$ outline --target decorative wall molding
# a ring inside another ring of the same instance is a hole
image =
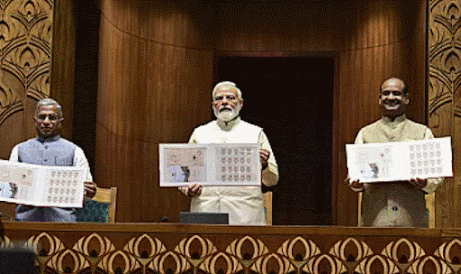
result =
[[[460,90],[461,82],[461,2],[454,0],[430,0],[429,42],[429,113],[432,114],[438,111],[441,106],[448,103],[452,103],[455,92]],[[455,102],[454,113],[455,117],[461,117],[461,102]]]
[[[338,273],[435,273],[459,273],[461,253],[460,231],[454,230],[447,232],[435,229],[416,229],[321,227],[297,227],[275,226],[246,227],[162,224],[57,224],[17,223],[11,222],[5,224],[6,238],[1,244],[1,248],[24,247],[32,249],[41,273]]]
[[[435,194],[435,226],[440,227],[459,227],[461,222],[458,216],[461,212],[461,203],[458,198],[461,189],[460,180],[461,156],[458,151],[461,146],[461,138],[460,133],[461,119],[461,2],[457,0],[429,0],[428,5],[429,10],[428,23],[428,82],[428,123],[436,137],[452,136],[453,168],[454,174],[453,178],[446,178],[442,186]]]
[[[51,53],[52,32],[53,0],[0,0],[0,125],[12,114],[24,109],[24,100],[28,96],[38,100],[45,97],[49,97],[50,93]]]

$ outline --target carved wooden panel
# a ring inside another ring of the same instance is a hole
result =
[[[36,100],[50,96],[51,90],[50,77],[51,73],[52,29],[54,0],[0,0],[0,145],[0,159],[8,159],[11,150],[14,145],[33,136],[35,132],[32,120]],[[9,215],[13,212],[14,205],[0,202],[0,211]]]
[[[26,96],[38,99],[50,96],[50,79],[52,27],[53,0],[31,0],[27,1],[19,0],[0,0],[0,64],[1,68],[0,73],[0,125],[12,114],[23,109]]]
[[[456,0],[431,0],[429,4],[429,28],[428,49],[429,63],[428,110],[429,125],[437,137],[452,136],[454,177],[446,179],[442,187],[436,194],[436,225],[442,227],[460,227],[461,203],[459,199],[460,191],[460,172],[461,156],[459,152],[461,145],[461,26],[461,2]]]
[[[4,248],[27,246],[33,250],[40,273],[336,273],[381,273],[385,274],[396,273],[459,273],[461,253],[460,230],[369,228],[349,228],[265,226],[254,227],[154,224],[73,224],[5,223],[6,238],[0,246]]]

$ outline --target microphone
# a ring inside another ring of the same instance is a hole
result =
[[[168,222],[169,220],[170,219],[166,216],[162,216],[159,220],[158,222]]]

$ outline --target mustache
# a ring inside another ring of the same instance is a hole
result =
[[[223,107],[218,110],[219,112],[226,111],[233,111],[233,108],[226,106],[224,107]]]
[[[402,101],[403,100],[395,99],[387,99],[382,102],[387,103],[401,103]]]

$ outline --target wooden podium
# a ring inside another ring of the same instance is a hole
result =
[[[2,248],[27,248],[33,250],[40,273],[458,273],[461,267],[461,229],[375,228],[279,226],[190,225],[162,223],[126,223],[104,224],[82,223],[66,223],[4,222],[5,240],[1,243]]]

